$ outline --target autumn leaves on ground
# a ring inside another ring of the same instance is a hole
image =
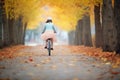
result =
[[[115,53],[111,52],[102,52],[102,49],[98,48],[89,47],[79,46],[65,46],[69,48],[70,48],[72,52],[79,54],[84,54],[88,56],[94,57],[101,60],[105,62],[109,62],[106,64],[113,64],[113,67],[116,68],[120,66],[120,55],[116,55]],[[26,46],[21,45],[17,46],[12,46],[8,48],[2,49],[0,51],[0,60],[2,60],[6,58],[13,59],[11,58],[22,56],[26,56],[26,55],[26,53],[22,53],[21,55],[16,53],[18,52],[16,51],[18,51],[25,48],[30,48],[30,46]],[[27,56],[30,56],[32,54],[28,54]]]
[[[44,49],[43,46],[32,46],[34,47],[20,45],[18,46],[13,46],[6,48],[0,50],[0,80],[11,80],[15,79],[20,80],[24,80],[28,79],[33,80],[59,80],[91,80],[119,80],[120,78],[120,56],[115,54],[116,53],[105,52],[101,52],[103,51],[99,48],[88,47],[80,46],[54,46],[54,51],[52,51],[52,56],[48,56],[47,50]],[[80,72],[82,71],[80,70],[86,70],[84,71]],[[52,77],[52,76],[56,76],[57,77]],[[51,70],[52,72],[48,71]],[[24,72],[24,73],[22,72],[23,70]],[[39,74],[37,72],[38,70]],[[72,74],[75,73],[74,75]],[[91,73],[93,74],[88,74]],[[30,67],[30,71],[29,69]],[[19,70],[20,68],[20,72]],[[26,75],[27,73],[27,77]]]

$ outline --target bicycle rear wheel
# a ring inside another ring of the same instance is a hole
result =
[[[48,51],[48,55],[51,56],[51,40],[48,40],[48,48],[47,46]]]

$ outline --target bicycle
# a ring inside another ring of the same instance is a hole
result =
[[[47,41],[47,45],[48,55],[51,56],[51,47],[52,43],[51,38],[48,38]]]

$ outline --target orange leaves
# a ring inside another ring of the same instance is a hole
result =
[[[19,50],[24,48],[26,46],[20,45],[18,46],[13,46],[6,48],[0,50],[0,60],[4,59],[5,58],[10,58],[10,59],[14,57],[15,57],[15,52]]]
[[[81,46],[73,46],[68,48],[72,48],[70,49],[75,53],[80,53],[90,56],[101,59],[103,61],[107,64],[112,64],[112,65],[113,68],[117,68],[120,64],[120,55],[116,55],[115,52],[102,52],[102,49],[100,48],[89,47]],[[108,62],[109,61],[111,62]]]
[[[5,67],[4,66],[0,66],[0,69],[5,69]]]
[[[115,68],[119,67],[120,63],[120,57],[115,57],[113,61],[114,63],[112,65],[113,68]]]
[[[116,74],[120,74],[120,72],[111,71],[111,74],[118,75]]]

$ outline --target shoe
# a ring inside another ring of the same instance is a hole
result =
[[[44,48],[46,49],[48,47],[45,46]]]
[[[53,50],[53,48],[50,49]]]

